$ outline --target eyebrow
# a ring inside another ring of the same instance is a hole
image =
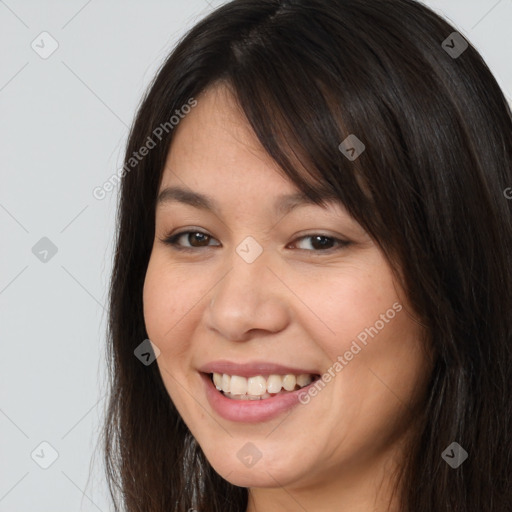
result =
[[[157,200],[157,205],[162,205],[168,203],[177,202],[189,205],[193,207],[214,212],[219,215],[219,207],[215,200],[210,197],[183,187],[174,186],[172,187],[167,187],[160,191]],[[274,213],[283,215],[287,214],[298,207],[310,205],[321,206],[301,192],[278,196],[274,205]]]

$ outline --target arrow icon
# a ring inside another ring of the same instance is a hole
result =
[[[42,237],[31,249],[33,255],[41,262],[46,264],[48,262],[53,258],[58,251],[57,247],[50,239],[46,237]]]
[[[442,48],[448,55],[454,59],[458,58],[464,51],[468,48],[469,44],[463,36],[459,33],[455,31],[448,35],[448,36],[441,44]]]
[[[449,466],[453,469],[457,468],[468,458],[468,454],[461,445],[456,442],[452,442],[443,452],[441,456]]]
[[[262,452],[252,443],[248,441],[237,453],[237,457],[246,467],[251,468],[260,460],[262,456]]]
[[[365,146],[363,142],[354,134],[349,134],[341,143],[338,148],[347,159],[353,161],[359,157],[361,153],[365,151]]]
[[[158,358],[160,354],[159,348],[155,345],[148,339],[146,339],[139,345],[138,345],[134,351],[134,355],[146,366],[148,366],[154,362],[156,358]]]
[[[242,240],[239,244],[236,249],[236,251],[239,255],[245,262],[250,264],[256,260],[260,256],[263,251],[262,247],[253,237],[249,236]]]
[[[31,452],[30,456],[35,463],[42,469],[47,469],[58,459],[59,455],[55,448],[49,443],[45,441],[43,441]]]
[[[36,47],[43,48],[45,47],[45,44],[43,39],[40,39],[40,44],[35,44]]]

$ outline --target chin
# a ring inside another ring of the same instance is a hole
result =
[[[248,468],[232,467],[226,472],[222,473],[218,472],[220,476],[233,485],[241,487],[254,488],[275,488],[285,486],[288,484],[288,479],[284,479],[281,475],[277,477],[277,481],[271,472],[267,472],[263,464],[261,467]]]
[[[295,473],[288,467],[280,465],[276,465],[274,460],[266,460],[262,457],[254,463],[255,459],[252,462],[252,466],[247,466],[239,460],[238,454],[234,454],[228,460],[224,457],[211,458],[207,457],[209,462],[213,468],[220,476],[233,485],[241,487],[262,488],[274,488],[286,486],[304,476]],[[304,472],[304,468],[300,468],[302,475]],[[243,460],[243,454],[239,456]]]

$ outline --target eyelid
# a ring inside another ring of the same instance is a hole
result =
[[[160,240],[165,244],[171,246],[172,249],[180,251],[196,252],[199,249],[206,249],[212,247],[218,247],[218,245],[211,246],[211,245],[206,246],[202,247],[191,247],[181,246],[176,243],[177,240],[186,234],[197,233],[204,235],[212,239],[216,240],[215,238],[206,232],[200,229],[188,228],[184,230],[171,235],[169,235]]]
[[[180,246],[175,242],[182,236],[193,233],[198,233],[206,236],[211,239],[216,240],[213,236],[201,229],[188,228],[184,230],[160,239],[161,242],[170,246],[173,250],[190,252],[196,252],[202,249],[208,249],[212,247],[218,247],[222,245],[210,245],[199,247],[192,247]],[[302,234],[290,242],[287,247],[292,244],[295,244],[299,241],[306,238],[312,238],[316,236],[324,237],[333,240],[337,245],[328,249],[320,250],[297,249],[295,250],[304,251],[310,253],[315,253],[319,255],[326,254],[343,249],[352,243],[351,241],[342,239],[335,236],[323,233],[320,231]]]

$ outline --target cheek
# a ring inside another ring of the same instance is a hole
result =
[[[171,283],[167,279],[163,279],[158,265],[153,256],[151,256],[145,278],[143,290],[143,311],[146,329],[149,338],[156,343],[160,338],[166,326],[168,316],[164,312],[171,310],[172,306],[169,302],[171,295],[169,291]]]
[[[388,330],[390,325],[396,326],[401,320],[395,308],[401,303],[394,286],[392,276],[385,264],[377,264],[367,269],[353,268],[345,269],[337,275],[335,279],[327,280],[319,289],[317,285],[315,294],[309,294],[311,309],[318,312],[318,317],[320,321],[329,327],[329,354],[333,359],[350,348],[351,342],[359,336],[363,342],[368,335],[365,330],[371,328],[377,321],[379,327],[384,326],[382,330]],[[305,292],[312,289],[311,284],[306,283]],[[385,315],[385,320],[390,320],[384,324],[381,319],[381,315]]]
[[[331,380],[337,397],[345,404],[351,403],[358,408],[366,401],[375,411],[384,403],[403,400],[407,402],[415,396],[416,388],[422,386],[422,377],[427,369],[422,346],[422,329],[414,319],[399,287],[395,285],[392,272],[381,258],[364,268],[348,268],[338,274],[336,280],[325,281],[315,294],[308,295],[316,300],[311,303],[311,309],[319,312],[318,316],[321,322],[329,327],[329,332],[321,338],[322,347],[331,361],[330,374],[338,377]]]
[[[152,254],[148,265],[143,288],[143,310],[146,330],[150,339],[164,352],[171,350],[180,350],[179,339],[183,339],[182,335],[177,337],[176,333],[181,327],[180,323],[191,311],[198,298],[197,288],[192,277],[188,278],[186,273],[174,268],[164,261],[159,254]]]
[[[197,304],[197,288],[194,292],[194,277],[187,278],[186,273],[169,265],[169,263],[157,253],[153,253],[149,263],[145,278],[143,290],[143,310],[146,329],[149,339],[160,349],[160,354],[156,361],[164,384],[171,399],[182,415],[186,415],[187,394],[182,391],[187,377],[183,373],[183,369],[189,367],[191,353],[189,340],[191,335],[190,330],[190,322],[194,314],[194,304]]]

